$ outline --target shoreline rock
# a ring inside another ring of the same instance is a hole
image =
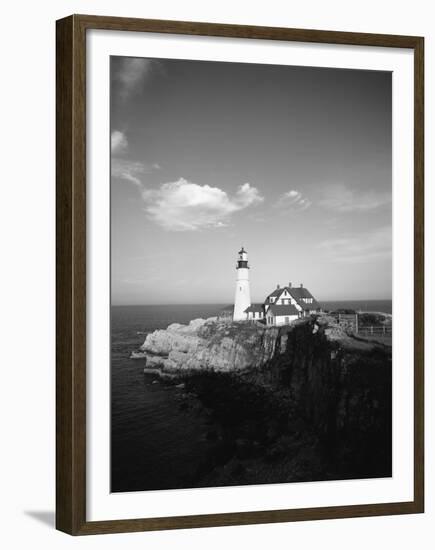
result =
[[[146,358],[145,372],[151,369],[159,369],[164,373],[173,373],[198,371],[234,372],[262,366],[274,356],[276,349],[281,345],[279,327],[270,328],[257,323],[236,323],[220,321],[215,318],[192,320],[188,325],[172,324],[165,330],[157,330],[147,336],[139,352],[135,353],[135,357],[140,356]]]
[[[163,330],[157,330],[148,334],[139,351],[132,352],[131,359],[146,359],[145,372],[174,377],[199,372],[216,372],[239,373],[260,368],[286,351],[288,335],[297,327],[308,326],[312,335],[312,343],[305,344],[310,346],[322,335],[334,346],[361,351],[368,350],[379,344],[350,336],[330,317],[325,315],[320,317],[301,319],[289,325],[277,327],[269,327],[257,322],[235,322],[220,320],[214,317],[207,319],[195,319],[186,325],[174,323]]]

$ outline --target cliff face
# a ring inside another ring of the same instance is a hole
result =
[[[352,469],[363,475],[391,475],[392,374],[391,348],[384,346],[340,336],[341,331],[325,322],[314,335],[311,324],[297,326],[294,330],[288,333],[285,352],[271,362],[266,376],[276,390],[288,391],[294,407],[294,415],[302,419],[315,429],[316,433],[333,455],[335,464],[341,459],[346,463],[346,455],[351,455]]]
[[[141,349],[147,360],[146,367],[162,369],[163,373],[178,373],[182,371],[203,371],[228,372],[241,371],[260,367],[270,360],[276,353],[279,342],[279,328],[267,329],[263,326],[244,323],[235,324],[226,322],[220,322],[215,319],[195,319],[188,325],[172,324],[165,330],[158,330],[148,335]]]

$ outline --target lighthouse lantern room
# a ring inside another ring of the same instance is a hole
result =
[[[248,260],[247,253],[242,245],[242,249],[238,252],[238,256],[236,268],[237,273],[233,320],[235,321],[246,320],[247,316],[245,311],[251,304],[250,294],[249,271]]]

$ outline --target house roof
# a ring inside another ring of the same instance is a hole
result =
[[[262,312],[264,311],[263,304],[251,304],[251,306],[250,306],[244,310],[245,313],[254,312]]]
[[[219,311],[223,312],[225,311],[229,311],[233,312],[234,310],[234,305],[229,305],[224,307]]]
[[[268,314],[270,311],[273,315],[277,316],[281,316],[298,315],[298,311],[295,306],[289,304],[285,305],[272,304],[268,310]]]
[[[303,287],[285,287],[290,294],[298,303],[304,310],[311,310],[320,309],[320,305],[307,288]],[[302,300],[305,298],[309,298],[313,300],[311,303],[306,303]]]
[[[317,301],[308,290],[304,287],[288,288],[289,291],[292,296],[304,310],[313,310],[320,309],[320,305]],[[306,303],[302,300],[305,298],[311,298],[313,301],[310,303]]]
[[[278,288],[276,289],[267,296],[265,302],[267,302],[270,297],[276,297],[280,295],[285,289],[285,287],[283,288]]]
[[[313,296],[307,288],[303,287],[294,287],[284,286],[286,287],[277,288],[266,297],[265,304],[269,304],[269,298],[274,297],[278,299],[284,291],[287,291],[303,310],[311,310],[320,309],[320,305]],[[312,303],[308,304],[303,301],[304,298],[310,298],[314,301]]]
[[[314,298],[307,288],[303,287],[286,287],[288,291],[295,299],[310,298]]]

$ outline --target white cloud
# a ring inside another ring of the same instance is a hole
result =
[[[376,191],[377,190],[357,191],[349,188],[342,184],[334,184],[326,187],[324,198],[319,201],[319,204],[324,207],[335,211],[344,213],[348,212],[367,211],[376,209],[391,203],[391,193]]]
[[[230,196],[220,188],[192,183],[182,178],[177,181],[162,184],[159,189],[143,191],[142,196],[146,204],[145,210],[150,218],[156,223],[168,230],[177,231],[192,231],[204,228],[217,228],[226,226],[231,215],[248,207],[257,204],[263,200],[257,189],[246,183],[240,186],[234,196]]]
[[[125,100],[140,91],[149,75],[160,65],[157,61],[143,58],[137,58],[123,57],[117,59],[114,71],[114,79],[117,84],[117,90],[121,98]]]
[[[111,176],[114,178],[121,179],[132,183],[142,189],[143,187],[143,182],[141,178],[141,175],[150,173],[161,168],[157,163],[150,164],[116,157],[112,157],[111,164]]]
[[[120,131],[116,130],[114,130],[111,134],[111,149],[112,153],[120,153],[126,150],[128,146],[128,141],[124,133]]]
[[[116,158],[112,158],[111,167],[111,176],[115,178],[122,179],[130,182],[134,184],[139,187],[143,186],[139,175],[150,172],[150,169],[145,164],[115,157]]]
[[[320,243],[319,246],[327,256],[330,261],[349,263],[360,263],[369,262],[373,260],[391,257],[392,251],[392,230],[391,226],[386,226],[356,235],[352,235],[326,240]]]
[[[282,195],[279,199],[275,206],[284,210],[294,210],[301,211],[305,210],[311,206],[312,202],[305,197],[303,197],[302,193],[296,190],[290,190]]]

